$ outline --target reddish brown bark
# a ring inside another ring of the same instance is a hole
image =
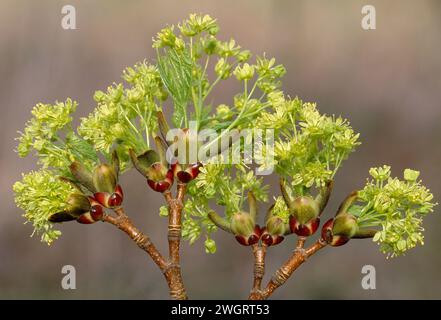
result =
[[[326,243],[320,240],[314,243],[310,248],[304,249],[303,247],[305,239],[301,237],[298,240],[296,248],[290,258],[276,271],[267,285],[264,290],[252,291],[249,297],[250,300],[262,300],[266,299],[273,294],[274,291],[279,287],[284,284],[287,280],[298,267],[306,261],[306,259],[314,254],[319,250],[326,246]]]
[[[165,192],[164,195],[168,205],[169,209],[168,237],[169,249],[169,255],[171,279],[172,281],[170,288],[170,294],[173,299],[182,300],[187,299],[187,296],[183,282],[180,264],[180,247],[182,223],[182,212],[186,186],[185,184],[178,183],[176,199],[172,197],[170,191]]]
[[[167,260],[153,244],[148,236],[139,231],[124,211],[122,207],[115,209],[116,216],[104,215],[103,220],[114,225],[124,232],[144,251],[150,256],[163,273],[168,285],[171,299],[184,300],[188,298],[186,292],[183,282],[181,271],[180,262],[181,217],[182,215],[183,201],[185,194],[185,184],[178,184],[177,198],[173,198],[169,190],[164,193],[169,209],[168,241],[169,243],[169,256]]]
[[[141,232],[137,229],[121,207],[116,210],[118,216],[114,217],[109,215],[104,215],[103,221],[110,223],[114,225],[124,232],[143,250],[150,256],[158,267],[163,271],[167,268],[167,262],[151,241],[149,237]]]
[[[262,279],[263,279],[265,271],[265,264],[266,248],[268,247],[264,246],[266,245],[260,246],[256,244],[252,246],[254,258],[254,269],[253,273],[254,277],[253,286],[252,290],[250,294],[252,294],[255,292],[260,292],[261,288]]]

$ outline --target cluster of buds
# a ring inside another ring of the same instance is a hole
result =
[[[215,225],[223,230],[233,234],[237,241],[244,246],[250,246],[256,244],[261,240],[267,246],[275,245],[283,241],[283,236],[289,228],[287,226],[281,227],[275,219],[279,217],[267,216],[267,223],[264,228],[260,228],[258,224],[256,224],[257,210],[257,202],[252,192],[248,192],[248,196],[249,212],[240,211],[232,214],[230,222],[223,218],[213,211],[208,214],[208,216]]]
[[[374,236],[376,232],[375,230],[359,228],[356,217],[347,211],[356,200],[358,196],[358,192],[352,192],[341,204],[334,218],[329,219],[322,227],[321,236],[322,240],[332,246],[340,246],[346,244],[351,238],[370,238]]]
[[[132,150],[129,151],[131,160],[134,167],[147,179],[147,183],[154,191],[162,193],[170,189],[174,182],[175,178],[182,183],[188,183],[197,177],[202,164],[198,161],[185,165],[185,161],[181,161],[176,153],[174,154],[168,153],[167,133],[171,130],[162,112],[159,110],[157,114],[159,129],[162,139],[159,135],[154,138],[156,150],[148,150],[139,156]],[[184,142],[186,145],[186,152],[190,143],[188,138],[187,129],[181,129],[184,133]]]
[[[140,155],[136,155],[134,151],[130,150],[130,156],[134,167],[147,179],[147,183],[154,191],[162,193],[170,189],[174,182],[176,177],[181,183],[187,183],[194,179],[198,176],[200,167],[203,165],[198,162],[184,167],[175,160],[171,161],[171,165],[167,160],[166,155],[166,146],[163,140],[159,136],[155,136],[155,140],[157,151],[149,150]]]
[[[62,178],[67,182],[71,183],[77,191],[69,196],[67,200],[67,210],[53,214],[48,220],[56,223],[75,220],[80,223],[85,224],[91,224],[102,220],[104,213],[104,208],[117,208],[122,204],[123,198],[123,192],[121,187],[118,183],[119,169],[119,160],[115,151],[112,156],[112,164],[100,164],[91,172],[78,162],[71,163],[70,170],[74,179]]]
[[[315,233],[319,227],[320,221],[320,216],[327,204],[331,193],[333,184],[332,181],[328,181],[324,187],[322,187],[318,195],[314,198],[309,195],[296,196],[294,199],[290,196],[284,182],[283,178],[280,182],[281,191],[285,202],[288,208],[290,214],[289,223],[290,231],[300,236],[306,237]]]

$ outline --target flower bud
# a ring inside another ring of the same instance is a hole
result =
[[[282,235],[286,234],[289,230],[289,226],[283,221],[283,219],[277,216],[272,216],[267,220],[266,225],[266,229],[270,234],[277,235]]]
[[[217,250],[215,241],[213,239],[207,238],[205,241],[204,246],[205,244],[205,249],[206,253],[209,253],[214,254],[216,251]]]
[[[165,163],[161,161],[161,155],[153,150],[149,150],[142,154],[137,157],[133,150],[129,150],[130,157],[134,166],[143,176],[147,178],[147,183],[154,191],[159,192],[163,192],[169,189],[172,185],[174,181],[174,170],[178,170],[173,166],[170,170]]]
[[[247,61],[251,56],[251,52],[248,50],[243,50],[238,53],[236,57],[238,61],[242,63],[243,62]]]
[[[92,217],[90,213],[91,212],[89,212],[82,214],[79,218],[78,216],[77,222],[81,224],[92,224],[96,222]]]
[[[89,197],[88,200],[90,205],[90,209],[88,212],[84,213],[77,218],[77,222],[83,224],[91,224],[102,220],[104,213],[103,207],[92,197]]]
[[[354,216],[350,214],[345,213],[340,215],[339,215],[334,219],[332,231],[334,236],[335,235],[340,235],[345,236],[349,238],[351,238],[355,235],[358,230],[357,220]]]
[[[215,67],[215,71],[218,76],[219,77],[224,80],[231,76],[231,71],[232,67],[229,63],[228,64],[224,58],[220,58],[216,64]]]
[[[310,196],[301,196],[296,198],[295,198],[292,204],[292,208],[291,215],[295,217],[297,223],[301,225],[305,224],[318,217],[320,212],[318,203]]]
[[[350,239],[350,238],[344,235],[334,235],[333,232],[334,218],[332,218],[329,220],[323,225],[321,235],[322,240],[332,246],[340,246],[346,244]]]
[[[249,80],[253,78],[254,74],[254,66],[247,64],[249,63],[245,63],[241,66],[237,66],[234,71],[233,73],[239,81],[245,80]]]
[[[311,220],[306,223],[302,224],[298,222],[298,221],[294,216],[290,216],[289,223],[291,232],[292,232],[300,236],[306,237],[311,235],[315,233],[319,226],[320,222],[320,218],[316,218]]]
[[[94,186],[92,173],[83,165],[80,162],[76,161],[69,166],[70,171],[73,176],[77,181],[91,192],[93,193],[97,191]]]
[[[158,153],[153,150],[149,150],[145,152],[138,156],[136,154],[134,150],[130,148],[129,153],[130,157],[133,165],[139,173],[140,172],[144,177],[148,178],[150,173],[149,170],[151,169],[152,165],[156,163],[160,163],[160,158]]]
[[[104,102],[104,101],[106,97],[106,95],[103,91],[99,90],[97,91],[95,91],[93,98],[95,101],[99,103]]]
[[[132,103],[136,103],[142,101],[144,94],[144,92],[139,88],[136,88],[129,90],[127,93],[128,100]]]
[[[75,220],[81,215],[89,211],[91,207],[88,199],[85,195],[78,193],[73,193],[68,196],[67,203],[67,210],[53,214],[49,217],[48,221],[55,223],[60,223]]]
[[[214,37],[210,38],[206,41],[203,42],[203,45],[204,51],[207,55],[211,55],[215,53],[218,44],[218,40]]]
[[[419,171],[409,169],[405,169],[404,172],[404,178],[406,181],[413,182],[417,181],[418,177],[419,177],[420,173]]]
[[[263,243],[267,246],[271,246],[276,245],[280,243],[284,240],[284,237],[279,235],[272,235],[267,232],[266,233],[265,227],[263,231],[262,229],[262,234],[261,238]]]
[[[320,206],[316,200],[309,196],[301,196],[296,198],[291,202],[289,202],[289,206],[291,215],[289,221],[290,228],[291,232],[295,233],[300,236],[309,236],[316,232],[318,228],[320,221],[319,217],[320,211]]]
[[[231,221],[231,230],[235,236],[237,241],[241,244],[246,246],[256,244],[259,240],[261,235],[261,231],[259,226],[255,224],[253,219],[250,214],[243,212],[238,212],[232,216]]]
[[[265,228],[262,229],[262,236],[261,238],[263,243],[268,246],[274,245],[278,244],[284,240],[284,235],[291,234],[289,223],[284,222],[286,221],[281,217],[275,214],[276,210],[278,213],[280,210],[280,204],[277,200],[276,203],[271,206],[268,211],[267,215],[265,219]]]
[[[76,218],[76,217],[70,214],[65,211],[61,211],[53,214],[48,218],[48,221],[54,223],[60,223],[75,220]]]
[[[198,176],[199,172],[199,170],[202,165],[200,162],[197,162],[197,163],[187,166],[188,167],[184,170],[178,171],[176,174],[179,181],[183,183],[187,183],[194,179]]]
[[[93,197],[98,203],[107,208],[112,208],[120,206],[123,201],[123,191],[120,185],[117,185],[112,193],[106,192],[99,192],[95,193]]]
[[[93,183],[95,188],[98,192],[102,192],[113,193],[115,189],[117,182],[117,176],[115,171],[113,167],[107,164],[101,164],[95,168],[93,175]]]
[[[230,107],[224,104],[220,104],[216,109],[216,116],[222,120],[229,120],[232,118],[233,114],[233,113]]]
[[[86,212],[90,210],[90,203],[88,197],[83,194],[77,193],[72,193],[74,194],[70,194],[67,200],[68,208],[66,211],[70,214],[74,216],[77,216]]]
[[[94,205],[91,207],[90,214],[91,216],[94,221],[98,221],[102,220],[104,214],[103,207],[99,205]]]
[[[284,222],[280,217],[276,216],[272,216],[267,219],[266,223],[266,227],[262,231],[262,242],[269,246],[278,244],[283,241],[284,238],[283,235],[290,233],[290,229],[289,225]]]
[[[169,189],[172,185],[174,181],[174,176],[172,168],[167,171],[165,171],[163,167],[160,167],[161,168],[156,168],[157,171],[149,171],[153,173],[151,180],[150,177],[147,180],[148,185],[155,191],[160,193],[164,192]],[[159,166],[163,165],[158,163]]]
[[[251,216],[248,213],[244,212],[238,212],[233,215],[231,219],[231,229],[234,234],[239,235],[249,235],[253,233],[255,225],[255,223]]]

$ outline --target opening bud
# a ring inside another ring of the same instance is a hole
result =
[[[177,169],[173,164],[170,169],[168,165],[165,161],[164,157],[159,154],[153,150],[149,150],[138,156],[137,157],[133,150],[129,150],[130,155],[132,162],[134,166],[143,176],[147,178],[147,183],[154,191],[159,192],[163,192],[169,189],[172,185],[174,181],[174,174]],[[156,140],[160,139],[158,136]]]
[[[114,191],[110,193],[106,192],[98,192],[94,194],[93,198],[101,205],[107,208],[113,208],[117,207],[121,205],[123,201],[123,191],[120,185],[116,185]]]
[[[357,221],[355,217],[354,216],[350,214],[344,213],[345,214],[338,215],[334,220],[332,231],[334,235],[340,235],[345,236],[349,238],[351,238],[357,233],[358,229]]]
[[[291,232],[304,237],[310,236],[316,232],[320,224],[320,218],[315,218],[311,220],[306,223],[299,223],[299,221],[294,217],[296,216],[291,216],[289,220],[289,224]]]
[[[350,239],[351,238],[344,235],[335,235],[333,232],[334,218],[332,218],[329,220],[323,225],[321,235],[322,240],[329,244],[330,245],[335,247],[343,245],[347,243]]]
[[[263,243],[264,243],[268,246],[275,245],[281,243],[284,239],[283,235],[290,233],[290,228],[288,224],[284,223],[283,219],[277,216],[272,216],[267,219],[266,223],[266,227],[262,231],[262,236],[261,238]]]
[[[292,206],[291,215],[295,217],[296,220],[299,225],[304,225],[318,217],[320,212],[319,204],[312,197],[308,196],[301,196],[294,199]]]
[[[173,169],[168,169],[170,170],[166,171],[165,175],[157,176],[156,179],[158,180],[152,179],[147,179],[148,184],[154,191],[163,193],[164,192],[169,189],[172,185],[174,180]],[[163,179],[158,179],[158,178],[162,178]]]
[[[68,221],[76,220],[79,216],[89,211],[90,209],[90,203],[88,197],[83,194],[77,193],[73,193],[68,196],[67,202],[68,206],[66,210],[61,212],[56,213],[50,216],[48,220],[54,223],[60,223]]]
[[[115,171],[113,167],[107,164],[101,164],[95,168],[93,175],[93,182],[95,189],[99,192],[105,192],[110,193],[114,192],[117,182],[117,176]]]
[[[238,212],[233,215],[231,219],[231,230],[235,236],[237,241],[241,244],[247,246],[255,244],[258,242],[261,236],[261,230],[259,226],[255,224],[255,222],[251,215],[245,212]]]
[[[88,197],[83,194],[79,194],[75,193],[70,195],[67,201],[68,205],[68,210],[54,214],[49,219],[50,222],[58,223],[75,220],[80,223],[85,224],[90,224],[102,220],[104,214],[103,207],[92,197]]]
[[[90,210],[90,202],[88,198],[88,197],[83,194],[77,193],[72,193],[74,194],[70,194],[67,200],[68,208],[66,211],[73,216],[77,216],[82,214]]]
[[[85,213],[81,215],[77,218],[77,222],[83,224],[91,224],[102,220],[104,213],[103,207],[92,197],[89,197],[88,199],[90,203],[90,211]]]
[[[183,183],[187,183],[196,178],[198,175],[200,171],[199,170],[202,165],[202,163],[198,162],[197,163],[189,165],[185,170],[181,170],[176,172],[176,175],[179,181]]]

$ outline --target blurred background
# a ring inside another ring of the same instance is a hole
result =
[[[207,13],[217,18],[221,27],[220,38],[234,37],[242,46],[256,53],[275,57],[286,66],[288,72],[284,79],[284,89],[287,94],[316,102],[323,113],[342,115],[350,119],[355,130],[361,132],[362,144],[339,171],[328,211],[333,213],[340,200],[352,190],[363,186],[370,167],[385,164],[391,165],[396,176],[408,167],[421,170],[421,177],[437,198],[441,191],[440,167],[441,153],[441,2],[401,0],[338,1],[314,0],[294,1],[242,0],[204,1],[121,1],[99,0],[92,1],[2,0],[0,6],[0,192],[2,207],[0,214],[0,298],[121,299],[168,299],[168,291],[159,269],[123,234],[105,223],[87,226],[71,223],[62,226],[63,236],[50,247],[30,237],[32,226],[23,224],[22,212],[15,207],[11,187],[21,174],[34,168],[34,159],[19,159],[13,151],[16,145],[14,139],[29,118],[31,108],[38,102],[51,102],[71,97],[79,102],[78,116],[86,116],[95,107],[92,97],[95,90],[104,89],[114,81],[118,82],[123,69],[145,58],[153,60],[155,56],[150,40],[164,25],[177,23],[193,12]],[[437,207],[436,212],[425,219],[425,246],[411,250],[406,256],[387,260],[372,241],[351,241],[347,246],[326,249],[310,259],[272,298],[281,299],[335,298],[340,299],[441,299],[441,251],[440,213]],[[235,299],[246,298],[252,282],[252,255],[250,249],[238,245],[232,237],[220,232],[213,236],[219,245],[216,255],[204,254],[203,239],[192,246],[184,243],[182,258],[183,272],[190,297],[198,299],[230,298]],[[137,225],[149,235],[161,250],[166,251],[166,221],[157,214],[162,199],[146,188],[144,180],[136,172],[128,172],[122,179],[127,210]],[[289,237],[283,244],[269,250],[266,274],[271,274],[292,251],[294,239]],[[377,30],[366,31],[361,28],[361,7],[366,4],[374,5],[377,13]],[[77,12],[77,30],[61,29],[61,8],[66,4],[74,5]],[[77,290],[61,289],[61,267],[68,264],[75,266],[77,273]],[[376,290],[363,290],[361,268],[367,264],[375,266],[377,279]],[[220,86],[214,96],[220,97],[234,94],[233,88]],[[275,181],[270,179],[272,193],[277,191]]]

